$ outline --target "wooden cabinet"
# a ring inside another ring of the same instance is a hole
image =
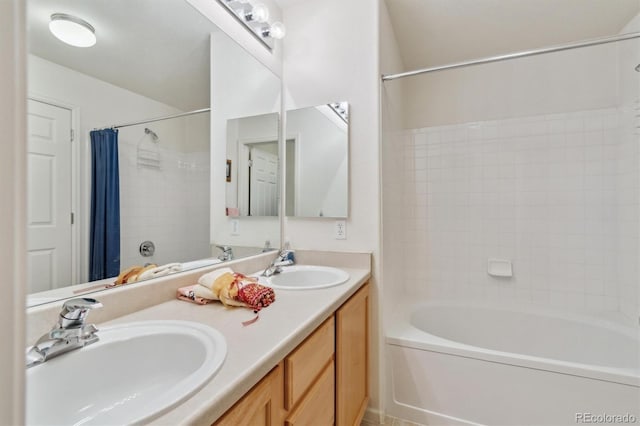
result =
[[[359,426],[368,402],[369,286],[367,283],[295,349],[287,357],[217,421],[214,426],[260,426],[265,425],[308,426]]]
[[[368,374],[369,320],[369,287],[367,283],[336,312],[336,426],[343,426],[360,425],[369,400],[368,383]]]
[[[333,315],[312,333],[308,338],[286,357],[284,362],[285,370],[285,410],[292,410],[298,403],[300,399],[316,380],[324,370],[328,363],[334,359],[335,335],[335,323]]]
[[[290,413],[285,422],[285,426],[330,426],[334,425],[334,391],[335,387],[334,366],[334,362],[332,361],[325,368],[304,397],[292,412]]]
[[[333,315],[320,326],[302,343],[285,358],[285,408],[289,411],[285,422],[285,426],[329,426],[334,424],[335,412],[334,404],[335,372],[334,365],[335,331],[335,323]]]
[[[257,384],[238,402],[222,416],[219,420],[214,423],[214,426],[275,426],[282,425],[283,421],[283,390],[284,386],[283,373],[283,366],[281,362],[266,376]]]

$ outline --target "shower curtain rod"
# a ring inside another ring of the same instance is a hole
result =
[[[117,125],[102,128],[101,130],[108,129],[114,129],[150,123],[164,120],[182,117],[211,111],[211,108],[206,108],[172,115],[161,117],[145,120]]]
[[[427,68],[394,74],[386,75],[382,75],[382,81],[387,81],[432,72],[452,69],[507,60],[512,59],[525,57],[586,47],[626,40],[640,38],[640,32],[634,32],[613,36],[587,40],[563,45],[559,45],[543,48],[512,53],[488,57]]]

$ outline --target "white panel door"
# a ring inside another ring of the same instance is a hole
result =
[[[251,162],[250,193],[250,216],[278,216],[277,187],[278,156],[255,147],[252,147],[250,152]]]
[[[71,178],[72,174],[71,151],[71,111],[67,109],[29,99],[28,104],[28,172],[27,179],[28,271],[28,293],[43,291],[72,284],[71,237]]]

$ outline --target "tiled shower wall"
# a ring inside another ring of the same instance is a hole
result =
[[[120,168],[121,238],[121,265],[122,269],[132,265],[139,265],[149,262],[161,264],[206,258],[212,256],[209,241],[209,181],[210,177],[209,152],[182,152],[174,148],[162,146],[162,138],[157,150],[160,156],[160,168],[140,167],[137,162],[137,143],[129,143],[123,138],[119,145]],[[142,257],[139,252],[139,244],[146,240],[152,240],[157,248],[153,257]]]
[[[617,212],[618,234],[618,249],[617,253],[620,311],[635,322],[640,318],[640,176],[640,99],[635,104],[622,110],[623,116],[623,128],[618,156],[618,208]]]
[[[399,191],[403,199],[395,208],[402,223],[398,227],[404,264],[404,293],[412,297],[435,297],[505,302],[514,301],[560,307],[566,310],[621,311],[632,319],[638,312],[638,136],[633,134],[634,116],[623,108],[596,110],[432,127],[406,131],[398,138],[402,145],[401,166],[385,183],[385,193]],[[508,259],[513,262],[514,275],[511,279],[490,277],[487,273],[488,258]]]

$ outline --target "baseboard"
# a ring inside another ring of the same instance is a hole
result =
[[[377,409],[369,407],[365,411],[363,418],[363,422],[373,425],[384,425],[385,416],[383,412]]]

